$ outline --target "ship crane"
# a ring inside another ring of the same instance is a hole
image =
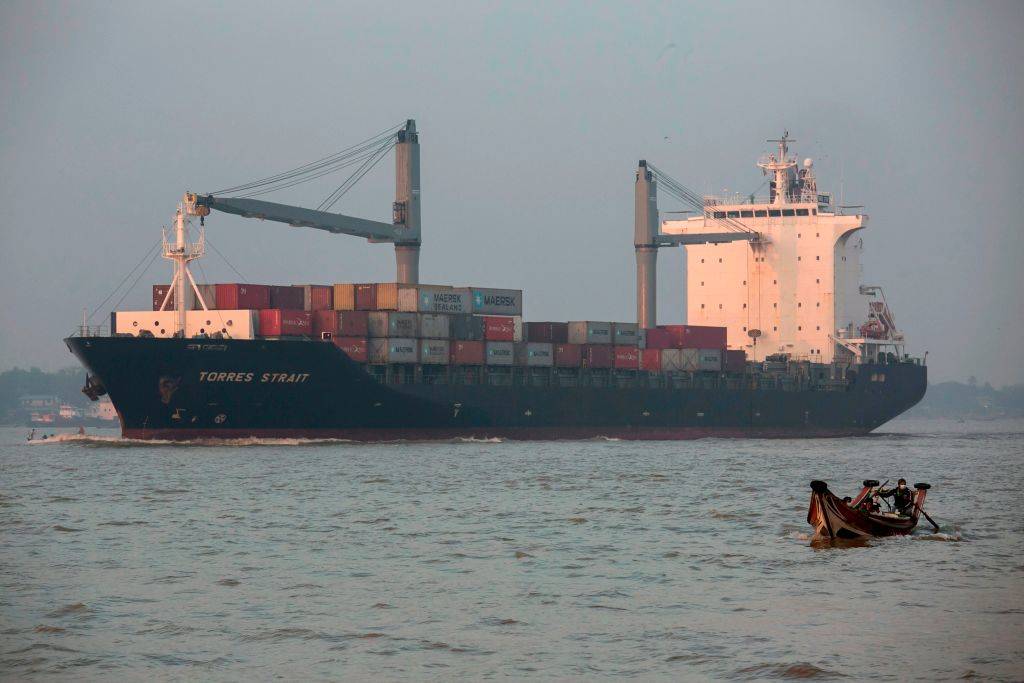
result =
[[[640,160],[636,174],[635,191],[635,222],[634,243],[637,265],[637,322],[641,328],[653,328],[656,324],[657,254],[660,247],[741,241],[757,243],[763,240],[761,234],[732,218],[714,218],[713,213],[708,212],[703,199],[667,174],[645,160]],[[657,190],[659,183],[673,197],[688,204],[706,217],[706,223],[713,227],[713,231],[683,234],[667,234],[662,231],[658,213]]]

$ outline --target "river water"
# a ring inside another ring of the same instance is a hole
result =
[[[145,679],[448,680],[454,678],[637,679],[660,680],[828,678],[1018,680],[1024,677],[1024,530],[1019,493],[1024,483],[1024,422],[978,423],[901,420],[872,437],[834,440],[703,440],[687,442],[472,442],[371,445],[281,442],[180,445],[123,443],[110,436],[26,444],[26,429],[0,429],[0,676],[12,679]],[[812,543],[805,520],[811,478],[826,479],[837,492],[855,493],[861,478],[899,478],[932,483],[927,508],[942,530],[843,548]]]

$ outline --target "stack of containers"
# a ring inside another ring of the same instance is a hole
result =
[[[667,325],[644,330],[644,350],[641,355],[640,362],[641,369],[651,371],[676,372],[680,371],[695,372],[720,372],[725,366],[722,361],[726,356],[727,335],[724,327],[681,325]],[[739,364],[741,370],[745,360],[745,353]]]

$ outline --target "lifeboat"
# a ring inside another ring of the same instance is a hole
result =
[[[920,516],[924,516],[938,532],[938,527],[924,511],[923,506],[930,485],[926,483],[916,483],[913,501],[908,514],[900,514],[893,512],[872,511],[866,504],[866,499],[879,482],[875,480],[864,480],[862,490],[852,499],[841,498],[830,491],[826,482],[815,480],[810,483],[812,492],[807,520],[815,529],[816,536],[821,538],[850,540],[910,534],[916,527]]]

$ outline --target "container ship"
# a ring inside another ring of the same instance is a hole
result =
[[[93,400],[109,395],[126,438],[180,440],[248,437],[377,440],[479,438],[546,439],[683,439],[705,437],[816,437],[865,435],[919,402],[927,388],[926,364],[908,353],[880,287],[860,283],[860,257],[867,216],[835,206],[832,194],[818,190],[812,161],[791,158],[788,133],[758,163],[768,178],[769,196],[702,197],[643,159],[636,170],[634,242],[637,280],[637,321],[525,321],[522,290],[419,282],[420,219],[419,136],[411,120],[378,136],[308,165],[220,192],[185,195],[163,243],[163,256],[174,264],[170,284],[153,286],[152,310],[112,311],[109,330],[86,327],[64,341],[87,369],[84,391]],[[205,220],[216,211],[394,244],[398,274],[394,282],[275,286],[244,283],[199,284],[188,265],[205,253]],[[392,149],[395,153],[396,195],[390,223],[329,212],[335,200]],[[685,247],[688,325],[658,325],[655,299],[657,256],[661,247]],[[316,210],[265,201],[254,196],[352,165],[357,170]],[[694,208],[684,220],[659,218],[658,190]]]

